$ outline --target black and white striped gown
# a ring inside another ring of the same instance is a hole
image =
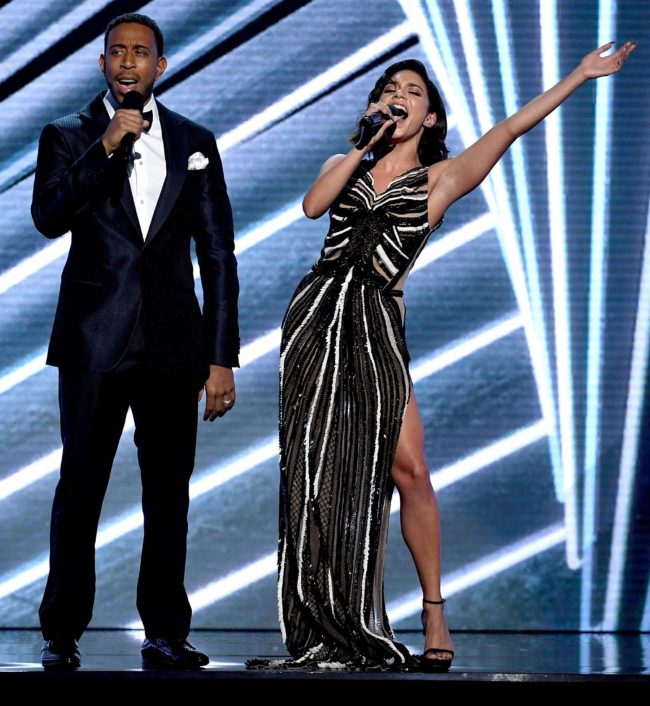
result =
[[[280,369],[280,442],[281,464],[279,570],[278,598],[283,639],[293,659],[276,666],[377,669],[408,669],[414,661],[405,646],[395,641],[385,612],[383,589],[384,559],[393,482],[391,468],[410,391],[407,350],[404,339],[402,287],[408,273],[430,234],[427,215],[427,167],[416,167],[395,178],[381,195],[376,193],[368,161],[356,170],[330,213],[330,227],[318,262],[298,286],[283,320]]]

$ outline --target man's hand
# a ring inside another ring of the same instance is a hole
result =
[[[203,421],[214,421],[217,417],[221,417],[234,406],[236,397],[233,371],[231,368],[215,365],[211,365],[209,378],[205,381],[206,400]],[[203,388],[199,392],[199,402],[202,398],[203,394]]]
[[[149,126],[149,121],[144,121],[140,111],[127,109],[117,109],[115,113],[102,137],[102,142],[104,146],[107,156],[116,151],[119,147],[124,136],[129,133],[134,134],[136,140],[140,138],[143,129]]]

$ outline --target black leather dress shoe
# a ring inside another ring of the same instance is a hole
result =
[[[208,664],[209,660],[208,656],[198,651],[185,639],[149,638],[144,640],[141,650],[143,668],[148,669],[197,669]]]
[[[77,640],[70,638],[64,639],[44,640],[41,652],[41,662],[44,669],[49,670],[74,670],[79,668],[81,663]]]

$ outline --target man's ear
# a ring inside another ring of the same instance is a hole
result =
[[[105,70],[106,66],[105,62],[105,58],[103,54],[100,54],[99,61],[98,61],[100,69],[103,74],[105,74]]]
[[[157,59],[157,66],[155,80],[160,79],[167,67],[167,62],[166,57],[162,56]]]

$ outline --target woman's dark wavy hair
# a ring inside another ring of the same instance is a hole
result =
[[[427,90],[429,101],[429,112],[435,112],[437,119],[435,125],[431,127],[425,127],[418,146],[418,156],[421,162],[425,167],[448,158],[449,151],[445,143],[447,131],[447,121],[445,108],[437,88],[428,76],[425,66],[417,59],[406,59],[390,65],[379,78],[368,97],[368,104],[378,101],[386,85],[391,82],[393,76],[400,71],[409,70],[418,74],[424,82]],[[369,155],[373,158],[378,158],[388,148],[378,143]],[[355,133],[349,137],[349,142],[355,145],[359,137],[360,131],[358,125]]]

